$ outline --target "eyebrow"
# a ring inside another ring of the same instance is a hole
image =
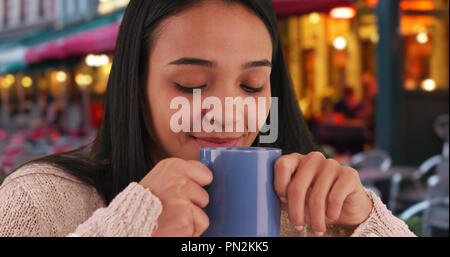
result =
[[[213,68],[215,65],[213,62],[206,60],[195,58],[181,58],[179,59],[174,61],[168,64],[171,65],[191,65],[204,66],[209,68]]]
[[[216,63],[211,61],[197,58],[181,58],[179,59],[169,63],[169,65],[194,65],[212,68],[216,67]],[[243,65],[243,69],[246,69],[258,67],[268,67],[272,68],[273,65],[269,60],[266,59],[262,60],[250,62],[249,62]]]
[[[263,60],[251,62],[246,63],[243,67],[243,69],[246,69],[258,67],[268,67],[272,68],[273,66],[273,64],[269,61],[266,59],[264,60]]]

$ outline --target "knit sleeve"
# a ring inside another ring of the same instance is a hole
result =
[[[103,200],[93,187],[86,185],[66,176],[58,170],[51,173],[52,168],[45,166],[26,166],[6,179],[0,188],[0,237],[61,237],[73,235],[92,237],[151,236],[157,225],[157,220],[162,210],[162,205],[159,199],[142,186],[136,183],[132,183],[124,190],[105,208]]]
[[[44,221],[41,217],[41,213],[38,207],[34,203],[31,196],[20,183],[12,182],[5,185],[0,188],[0,237],[33,237],[56,236],[55,232],[51,225]]]
[[[115,197],[108,207],[99,209],[85,222],[77,227],[75,232],[68,236],[94,237],[150,237],[157,227],[157,220],[162,210],[162,205],[159,199],[138,183],[131,183],[128,187]]]
[[[366,192],[369,197],[373,202],[374,207],[371,214],[367,220],[359,226],[356,229],[351,236],[354,237],[417,237],[414,233],[410,231],[406,223],[400,219],[394,216],[383,203],[380,198],[375,195],[375,193],[367,189]]]

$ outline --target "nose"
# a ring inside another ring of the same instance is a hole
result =
[[[238,108],[235,104],[239,97],[243,99],[245,98],[239,90],[239,85],[235,85],[232,81],[223,81],[222,83],[218,83],[213,86],[208,94],[205,95],[206,98],[211,97],[212,102],[216,102],[217,104],[208,106],[212,108],[205,108],[202,113],[202,121],[206,122],[214,126],[215,131],[234,132],[245,132],[246,126],[245,121],[246,115],[245,108]],[[221,106],[216,106],[219,102]],[[240,127],[243,131],[240,131]],[[214,97],[216,101],[213,100]]]
[[[205,114],[203,115],[202,122],[209,124],[213,126],[214,131],[233,132],[245,132],[243,131],[236,131],[240,128],[245,128],[245,113],[243,109],[239,108],[234,108],[234,105],[230,106],[231,105],[226,104],[226,101],[221,101],[222,109],[221,107],[222,112],[218,113],[214,110],[210,109],[211,110],[205,110]],[[216,106],[213,108],[221,108]]]

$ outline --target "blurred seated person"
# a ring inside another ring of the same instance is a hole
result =
[[[366,139],[367,139],[366,126],[367,111],[365,103],[359,99],[352,87],[346,86],[344,90],[344,94],[342,99],[338,103],[334,105],[333,111],[334,110],[331,127],[325,127],[323,133],[327,134],[327,143],[335,147],[338,153],[345,154],[354,154],[363,151]]]
[[[346,86],[344,90],[344,95],[342,99],[334,106],[334,123],[338,125],[345,123],[351,123],[364,124],[364,121],[367,115],[366,111],[366,107],[363,101],[360,100],[356,94],[354,89],[350,86]]]
[[[315,124],[313,125],[324,124],[330,124],[330,125],[334,124],[334,104],[331,98],[329,97],[324,97],[323,99],[322,97],[321,108],[321,112],[319,113],[313,113],[313,116],[310,122]]]

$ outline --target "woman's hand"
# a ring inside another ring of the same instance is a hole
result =
[[[212,172],[205,166],[197,161],[187,161],[175,158],[171,158],[159,162],[153,169],[140,183],[161,200],[164,209],[158,219],[158,227],[152,236],[159,237],[199,237],[209,226],[209,219],[206,213],[201,209],[208,205],[209,201],[209,195],[203,187],[210,184],[213,178]]]
[[[338,224],[348,226],[355,227],[367,220],[373,208],[373,204],[366,194],[359,177],[358,172],[351,168],[342,166],[337,161],[330,159],[326,159],[320,152],[314,152],[307,155],[302,155],[296,153],[280,157],[275,163],[275,177],[274,181],[275,189],[280,198],[283,203],[287,204],[289,217],[290,221],[301,231],[307,222],[307,217],[312,228],[318,236],[322,236],[326,231],[326,224]]]

